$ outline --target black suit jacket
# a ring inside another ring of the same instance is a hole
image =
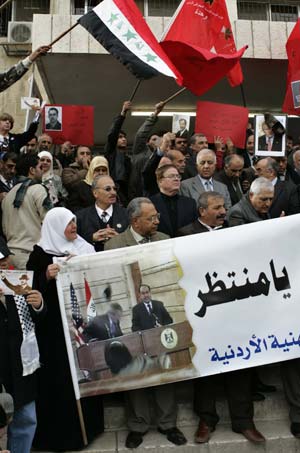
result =
[[[84,330],[83,334],[85,342],[88,342],[93,339],[101,340],[105,340],[111,338],[122,336],[123,334],[121,329],[119,323],[116,324],[116,331],[114,335],[111,331],[111,326],[108,314],[106,314],[104,315],[95,316],[88,324]]]
[[[103,251],[104,247],[104,242],[100,241],[93,243],[93,234],[100,229],[106,228],[107,224],[102,221],[99,217],[96,210],[95,205],[94,205],[81,210],[76,213],[77,219],[77,228],[78,234],[84,238],[88,242],[94,245],[96,251]],[[127,212],[125,208],[117,204],[113,205],[113,213],[108,223],[110,227],[114,228],[119,234],[125,231],[129,224],[128,220],[128,216]]]
[[[172,225],[167,206],[163,198],[161,192],[151,197],[151,200],[159,213],[160,213],[160,222],[158,227],[158,231],[165,233],[171,237],[175,237],[178,229],[190,223],[198,218],[198,213],[196,203],[194,199],[181,195],[177,195],[177,225]]]
[[[202,224],[197,220],[195,220],[195,221],[178,230],[178,232],[177,236],[184,236],[201,233],[207,232],[211,231],[209,229]],[[224,224],[220,230],[226,228],[228,225],[226,221],[225,220]]]
[[[149,314],[147,308],[143,302],[141,302],[134,306],[132,312],[132,331],[138,331],[150,329],[155,327],[157,322],[162,325],[172,324],[173,320],[161,301],[151,300],[152,306],[152,314]]]
[[[216,174],[214,178],[220,182],[221,182],[227,186],[231,201],[232,205],[237,204],[240,199],[237,194],[232,184],[232,182],[228,176],[226,174],[224,170],[222,170]],[[241,182],[239,179],[240,184],[241,186]]]
[[[281,151],[282,149],[282,136],[278,135],[274,135],[271,151]],[[263,136],[259,137],[258,140],[258,149],[261,150],[268,150],[268,145],[267,147],[266,138],[264,134]]]
[[[274,197],[269,213],[271,218],[275,218],[280,217],[283,210],[287,216],[293,210],[290,204],[290,200],[291,192],[293,191],[293,187],[289,183],[285,181],[281,181],[278,179],[275,185]]]

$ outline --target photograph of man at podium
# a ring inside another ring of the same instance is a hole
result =
[[[141,284],[139,291],[139,303],[134,306],[132,310],[132,331],[141,331],[174,323],[173,320],[161,301],[153,300],[151,298],[151,289],[149,285]]]
[[[123,309],[120,304],[116,303],[111,303],[108,310],[106,314],[94,316],[88,323],[84,330],[83,335],[84,341],[87,343],[98,340],[106,340],[110,338],[118,337],[123,335],[120,325],[120,320],[123,313]]]

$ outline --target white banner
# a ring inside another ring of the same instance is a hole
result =
[[[77,397],[156,385],[296,358],[300,356],[300,328],[299,323],[300,301],[300,249],[299,238],[300,215],[296,215],[222,230],[99,253],[88,256],[72,258],[63,265],[58,280],[58,284],[62,314],[65,321],[65,333]],[[132,332],[132,319],[136,310],[135,306],[142,303],[138,299],[137,288],[141,282],[151,287],[152,300],[162,302],[171,320],[164,322],[158,316],[155,328]],[[96,307],[97,317],[106,330],[90,341],[85,334],[88,330],[85,280],[87,281]],[[116,372],[107,358],[107,350],[114,341],[116,347],[124,347],[129,358]],[[119,303],[123,309],[117,339],[110,331],[110,322],[106,317],[111,303]]]

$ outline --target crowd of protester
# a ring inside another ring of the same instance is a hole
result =
[[[37,135],[39,116],[35,118],[25,133],[13,134],[14,118],[8,113],[0,113],[0,138],[1,150],[0,173],[1,228],[0,249],[0,269],[34,270],[33,289],[22,302],[33,325],[33,334],[39,348],[41,367],[23,376],[24,361],[20,351],[23,340],[23,330],[17,302],[10,296],[1,295],[0,312],[0,382],[14,398],[15,411],[8,428],[8,447],[12,453],[29,453],[33,441],[34,448],[60,451],[73,450],[84,447],[65,343],[55,279],[60,267],[53,262],[53,257],[97,252],[199,233],[210,232],[239,225],[300,213],[300,143],[288,136],[286,155],[277,158],[255,156],[252,124],[248,124],[244,149],[237,149],[229,136],[225,143],[217,134],[213,143],[209,143],[204,133],[177,135],[167,131],[158,131],[159,115],[165,106],[161,101],[137,131],[130,150],[123,124],[132,105],[127,100],[112,123],[103,152],[95,154],[89,146],[64,142],[58,151],[48,134]],[[264,393],[277,390],[261,381],[258,369],[244,369],[218,376],[209,376],[190,383],[195,389],[194,408],[200,419],[194,440],[198,443],[207,443],[219,419],[215,407],[218,381],[224,379],[233,430],[255,443],[265,442],[265,438],[256,428],[253,421],[253,401],[264,400]],[[151,425],[148,396],[150,389],[127,391],[125,400],[129,432],[126,441],[127,448],[137,448]],[[152,391],[156,403],[158,431],[176,445],[186,444],[186,438],[176,425],[177,407],[173,385],[164,385]],[[299,363],[297,359],[282,364],[282,377],[287,400],[291,408],[291,433],[300,438]],[[88,441],[104,430],[102,398],[98,396],[81,400]]]

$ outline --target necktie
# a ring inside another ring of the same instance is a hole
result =
[[[151,304],[149,301],[147,304],[146,302],[147,309],[149,314],[151,315],[153,313],[152,310]]]
[[[108,222],[107,215],[108,217],[108,213],[104,211],[103,211],[101,215],[101,220],[105,223],[106,223]]]
[[[139,244],[142,244],[151,242],[151,239],[148,237],[144,237],[143,239],[139,241]]]
[[[271,137],[267,137],[267,150],[270,151],[272,150],[272,146]]]
[[[242,191],[240,187],[239,181],[236,182],[238,183],[233,184],[234,189],[239,200],[241,199],[243,195]]]
[[[116,336],[117,330],[117,326],[115,322],[111,322],[110,328],[111,336],[112,337],[116,337],[117,335]]]
[[[207,191],[211,191],[211,186],[209,181],[206,181],[205,184],[205,190]]]

